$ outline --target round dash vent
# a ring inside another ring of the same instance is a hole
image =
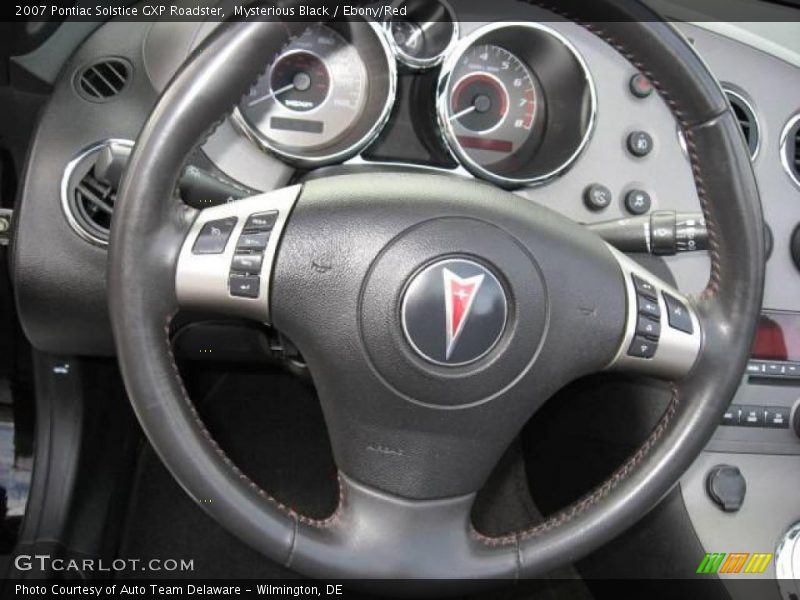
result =
[[[796,114],[786,125],[781,136],[781,160],[785,170],[796,185],[800,187],[800,114]]]
[[[99,177],[94,170],[101,151],[111,144],[132,147],[133,142],[126,140],[111,140],[94,145],[83,152],[67,165],[62,181],[61,192],[62,207],[68,222],[75,232],[87,241],[100,246],[107,245],[109,237],[112,216],[118,190],[111,184]]]
[[[80,95],[88,100],[96,102],[104,102],[110,100],[120,94],[128,83],[132,72],[132,67],[127,61],[117,58],[106,58],[84,67],[78,72],[75,84]]]
[[[726,88],[725,92],[734,114],[737,120],[748,147],[749,152],[751,159],[754,159],[758,153],[760,141],[760,133],[757,119],[750,103],[740,94]]]

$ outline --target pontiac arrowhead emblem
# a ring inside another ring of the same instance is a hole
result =
[[[469,364],[487,355],[496,345],[505,330],[508,314],[508,303],[505,291],[499,280],[489,268],[473,260],[454,258],[448,258],[431,264],[413,277],[405,291],[401,306],[401,317],[405,336],[413,350],[428,361],[445,366],[457,366]]]
[[[445,357],[448,361],[468,318],[475,298],[485,278],[484,274],[466,278],[460,277],[447,268],[442,268],[445,294],[446,328],[446,348]]]

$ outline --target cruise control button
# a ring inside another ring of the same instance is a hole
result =
[[[245,224],[244,231],[246,233],[254,233],[270,231],[272,230],[277,220],[278,215],[278,211],[269,211],[271,212],[260,213],[251,215],[247,220]]]
[[[223,253],[228,241],[238,219],[234,217],[212,221],[204,224],[193,246],[192,251],[193,254],[219,254]]]
[[[765,424],[766,407],[748,406],[742,406],[742,412],[739,425],[751,427],[763,427]]]
[[[693,334],[693,325],[689,311],[685,305],[678,299],[664,292],[663,296],[667,306],[668,320],[670,327],[684,332],[688,334]]]
[[[263,258],[263,254],[236,254],[233,259],[231,269],[235,271],[250,273],[260,273]]]
[[[766,409],[765,422],[766,427],[772,428],[789,429],[790,409],[787,407],[769,407]]]
[[[642,358],[652,358],[655,354],[657,347],[657,342],[637,335],[633,339],[628,351],[628,354],[633,357]]]
[[[233,296],[248,298],[258,298],[260,287],[260,280],[258,276],[246,276],[232,275],[229,279],[229,284],[230,294]]]
[[[637,292],[642,295],[655,300],[657,299],[657,292],[655,286],[651,283],[635,275],[632,275],[632,279]]]
[[[657,341],[660,334],[660,323],[645,316],[640,315],[637,320],[636,333],[637,334]]]
[[[239,237],[237,245],[237,250],[248,250],[261,251],[265,249],[269,240],[270,232],[265,232],[261,233],[243,234]]]
[[[656,319],[660,319],[660,309],[657,301],[648,298],[641,295],[637,295],[638,312],[643,315]]]

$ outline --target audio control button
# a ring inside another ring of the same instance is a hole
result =
[[[633,339],[628,351],[628,355],[638,358],[650,359],[655,355],[657,347],[657,342],[638,335],[635,335]]]
[[[670,327],[689,334],[693,334],[693,326],[691,317],[688,309],[680,300],[664,292],[663,296],[667,306],[668,320]]]
[[[648,298],[641,295],[637,295],[637,305],[639,314],[647,316],[654,319],[660,319],[660,309],[657,301]]]

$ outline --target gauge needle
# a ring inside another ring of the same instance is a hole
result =
[[[457,113],[454,114],[449,117],[448,121],[452,121],[471,113],[477,110],[477,107],[473,104]]]
[[[273,90],[268,94],[248,103],[248,107],[252,107],[263,102],[279,95],[294,88],[294,83],[290,83],[277,90]]]

